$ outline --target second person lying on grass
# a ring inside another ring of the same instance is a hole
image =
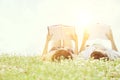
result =
[[[62,57],[66,59],[71,59],[73,58],[73,54],[77,54],[78,52],[78,41],[77,36],[75,31],[75,27],[63,25],[51,25],[53,26],[49,26],[48,29],[48,34],[47,34],[45,46],[43,51],[42,58],[44,60],[52,60],[52,61],[56,60],[60,60],[60,57],[64,56]]]
[[[81,57],[82,58],[86,59],[91,58],[91,57],[95,59],[106,58],[108,61],[108,59],[113,60],[117,58],[120,58],[120,54],[117,50],[113,37],[111,28],[110,27],[110,26],[103,24],[98,23],[96,24],[85,28],[85,29],[83,37],[82,44],[80,49],[79,54]]]

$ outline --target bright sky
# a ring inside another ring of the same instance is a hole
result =
[[[79,38],[79,43],[81,40],[81,38],[83,26],[85,26],[89,24],[99,22],[107,24],[111,26],[113,30],[113,36],[115,37],[115,41],[120,51],[120,43],[119,45],[120,37],[119,27],[120,25],[120,0],[0,0],[0,52],[9,53],[15,53],[25,55],[31,54],[29,55],[40,54],[42,51],[44,46],[47,29],[47,26],[52,25],[59,24],[63,24],[67,25],[76,26],[76,31],[80,37]]]

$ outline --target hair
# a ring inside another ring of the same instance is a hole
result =
[[[54,60],[60,61],[61,59],[72,59],[73,58],[71,52],[67,50],[63,49],[59,49],[57,50],[56,50],[52,57],[52,61],[56,61]],[[62,58],[62,57],[63,57],[64,58]]]
[[[90,55],[91,58],[96,59],[102,59],[100,58],[104,59],[109,60],[109,56],[108,58],[107,54],[103,53],[99,51],[95,51],[91,53],[93,54]]]

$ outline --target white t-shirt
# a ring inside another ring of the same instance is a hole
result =
[[[102,39],[96,39],[92,40],[88,40],[85,45],[88,46],[95,45],[98,44],[96,45],[101,45],[105,47],[105,48],[112,49],[112,46],[110,40]]]

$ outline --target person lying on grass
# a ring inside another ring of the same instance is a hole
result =
[[[77,54],[78,52],[78,43],[77,36],[75,30],[75,28],[70,26],[62,25],[53,25],[48,27],[48,32],[45,45],[42,56],[43,61],[44,60],[50,60],[54,61],[55,59],[58,60],[59,60],[62,55],[65,59],[71,58],[71,60],[73,56],[71,55],[73,54]],[[74,41],[74,45],[73,43]]]
[[[113,37],[111,28],[110,27],[110,26],[103,24],[98,23],[96,24],[85,28],[82,42],[81,47],[79,53],[80,57],[81,57],[85,59],[91,58],[92,57],[94,59],[107,58],[107,60],[110,59],[108,60],[113,60],[117,58],[120,58],[120,54],[117,50]]]

